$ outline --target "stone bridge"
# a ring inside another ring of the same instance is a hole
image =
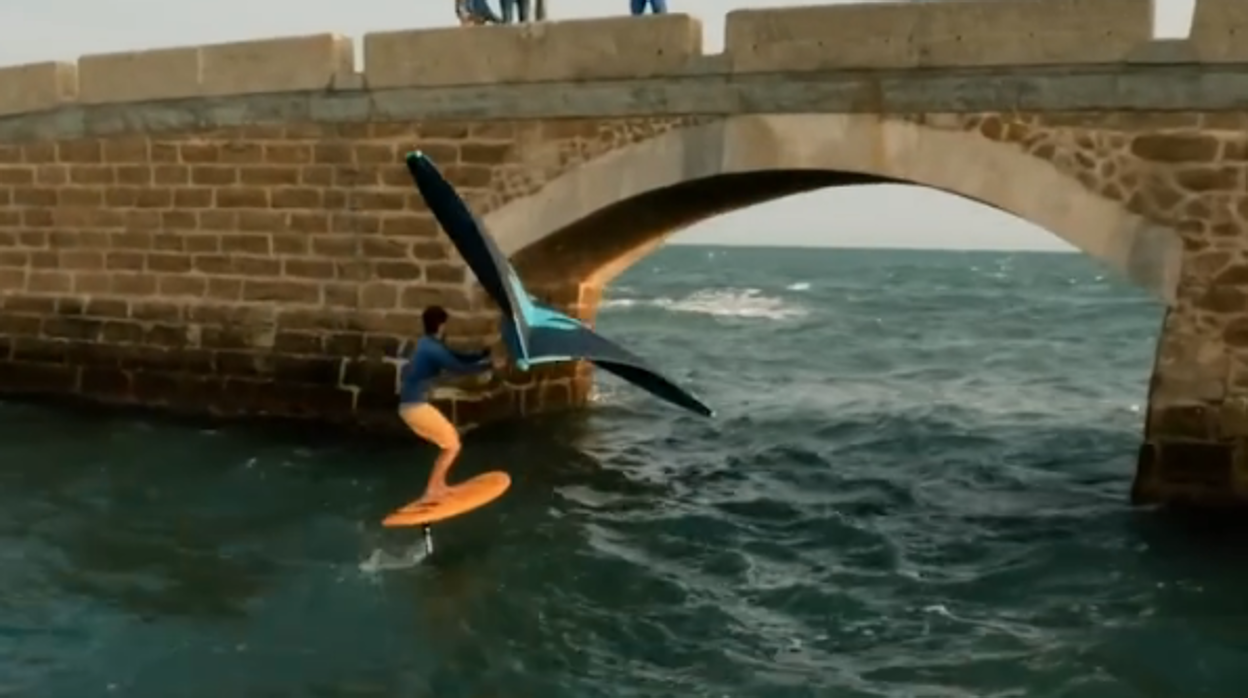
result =
[[[961,195],[1038,223],[1166,303],[1133,497],[1139,502],[1233,503],[1248,500],[1248,235],[1248,2],[1200,0],[1191,34],[1183,40],[1154,40],[1149,0],[953,0],[948,2],[847,5],[729,13],[722,53],[704,52],[699,20],[681,15],[379,33],[364,36],[361,69],[351,39],[333,34],[106,55],[0,69],[0,386],[6,394],[53,394],[203,413],[304,416],[353,423],[394,422],[396,351],[400,339],[417,335],[420,308],[437,301],[460,312],[454,335],[475,340],[495,334],[494,317],[419,200],[402,165],[402,154],[417,147],[431,154],[476,206],[537,294],[592,321],[602,285],[673,232],[698,220],[789,194],[835,185],[904,181]],[[460,424],[582,403],[592,377],[587,366],[574,366],[460,386],[445,399]]]

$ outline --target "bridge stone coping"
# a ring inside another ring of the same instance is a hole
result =
[[[802,7],[778,10],[741,10],[727,13],[725,45],[737,73],[791,70],[995,66],[1122,62],[1133,49],[1152,40],[1153,0],[941,0],[921,3],[892,2]]]
[[[691,60],[703,55],[701,21],[687,15],[671,14],[537,23],[498,27],[454,28],[401,31],[366,35],[364,42],[364,75],[367,86],[375,89],[428,86],[477,85],[504,82],[535,82],[649,78],[681,73]]]
[[[0,116],[50,110],[76,101],[78,90],[77,64],[58,62],[42,62],[17,66],[0,68]]]
[[[1195,48],[1198,59],[1203,62],[1248,62],[1248,3],[1243,0],[1198,0],[1194,13],[1189,41]]]
[[[350,38],[334,34],[315,35],[193,47],[163,49],[85,56],[78,60],[78,101],[83,104],[97,104],[183,98],[327,89],[336,77],[349,75],[355,71],[353,42]]]
[[[333,33],[253,41],[82,56],[77,62],[49,62],[0,68],[0,117],[71,107],[268,93],[592,81],[804,71],[1105,64],[1169,60],[1207,63],[1248,62],[1248,0],[1198,0],[1190,38],[1166,43],[1152,41],[1153,0],[945,0],[919,3],[893,2],[732,11],[726,17],[724,53],[705,55],[700,19],[682,14],[545,22],[502,26],[440,28],[374,33],[363,36],[364,66],[355,65],[353,39]]]

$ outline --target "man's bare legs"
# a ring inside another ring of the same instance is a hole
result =
[[[450,488],[447,483],[447,476],[461,449],[459,434],[451,422],[435,407],[428,403],[405,406],[401,412],[401,417],[417,436],[432,443],[439,448],[440,452],[433,466],[425,492],[418,501],[422,503],[435,501],[445,495]]]
[[[422,496],[421,500],[432,501],[437,500],[444,496],[449,489],[446,479],[450,469],[456,460],[460,452],[460,446],[457,442],[454,446],[447,448],[441,448],[439,455],[434,464],[425,492]]]

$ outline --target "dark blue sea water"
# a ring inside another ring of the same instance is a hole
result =
[[[516,481],[500,503],[438,529],[439,554],[403,568],[379,571],[368,563],[379,550],[399,558],[415,537],[380,531],[378,519],[419,492],[433,454],[419,444],[349,441],[325,434],[169,423],[157,418],[0,404],[0,695],[37,698],[484,697],[884,697],[1057,696],[1088,698],[1242,696],[1248,683],[1248,549],[1234,542],[1204,538],[1127,504],[1161,306],[1077,255],[778,250],[684,247],[657,252],[616,281],[598,325],[684,379],[720,411],[713,422],[682,413],[606,377],[589,412],[488,428],[470,434],[457,476],[504,466]]]

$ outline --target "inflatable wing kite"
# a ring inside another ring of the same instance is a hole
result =
[[[502,331],[504,342],[521,371],[540,364],[585,359],[662,399],[704,416],[713,416],[713,411],[700,400],[651,367],[639,357],[603,337],[579,321],[534,301],[525,290],[512,266],[458,194],[424,153],[414,152],[407,155],[406,164],[422,197],[482,286],[498,305],[503,316]]]

